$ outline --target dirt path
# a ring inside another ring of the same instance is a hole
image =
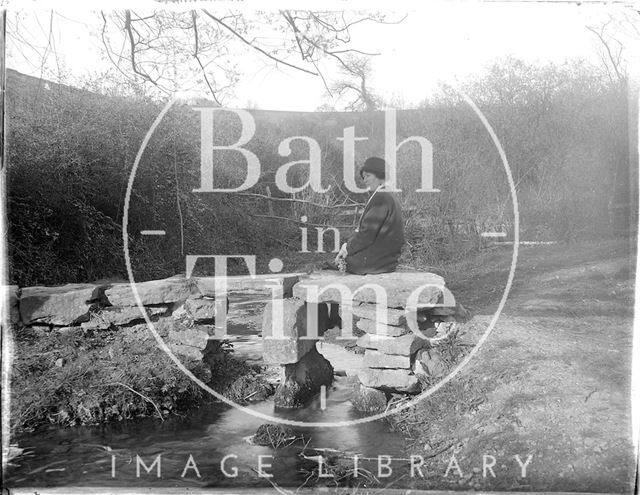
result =
[[[633,300],[633,273],[628,243],[608,241],[604,243],[522,248],[512,293],[492,334],[468,366],[447,386],[400,418],[396,425],[414,438],[410,452],[425,457],[424,479],[413,478],[413,488],[470,488],[490,490],[523,490],[631,492],[635,475],[631,437],[630,384]],[[475,312],[476,316],[465,328],[467,341],[475,342],[486,328],[504,288],[511,252],[502,250],[483,254],[475,263],[450,268],[447,276],[456,297]],[[454,455],[460,469],[451,468],[447,477],[443,476]],[[524,464],[531,454],[525,478],[516,457]],[[493,470],[483,469],[483,455],[485,464],[495,463]]]

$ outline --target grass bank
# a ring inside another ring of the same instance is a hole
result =
[[[95,424],[147,416],[153,416],[162,419],[171,414],[182,414],[193,408],[215,400],[180,370],[160,347],[143,325],[92,332],[83,331],[80,327],[72,327],[59,331],[52,331],[45,327],[19,328],[14,334],[13,364],[11,379],[11,436],[24,431],[31,431],[51,425],[68,426]],[[205,360],[181,358],[182,363],[198,378],[234,401],[261,400],[272,392],[272,386],[261,377],[259,368],[248,365],[233,356],[232,347],[225,342],[210,341],[203,353]]]
[[[497,325],[467,367],[439,391],[407,411],[392,417],[392,425],[411,439],[408,452],[424,458],[423,476],[412,480],[411,489],[448,489],[584,491],[629,492],[635,477],[631,425],[630,389],[635,258],[627,240],[597,242],[521,247],[513,287]],[[463,327],[462,340],[472,344],[484,333],[502,295],[511,262],[512,250],[502,248],[482,252],[477,258],[443,268],[443,274],[457,299],[477,316]],[[524,464],[531,455],[524,477],[518,460]],[[491,470],[484,468],[495,461]]]

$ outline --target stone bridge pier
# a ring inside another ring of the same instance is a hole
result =
[[[322,385],[328,386],[332,383],[334,370],[331,364],[316,350],[316,343],[329,327],[329,310],[326,304],[317,304],[317,338],[313,338],[313,332],[309,323],[309,315],[313,313],[310,307],[312,303],[308,303],[298,298],[289,298],[278,301],[270,301],[265,308],[263,323],[263,355],[266,362],[281,366],[281,380],[274,399],[276,407],[289,408],[301,407],[315,394],[319,392]]]
[[[450,335],[455,324],[466,319],[468,314],[447,289],[443,278],[435,274],[423,272],[397,272],[364,276],[329,272],[321,272],[308,276],[293,285],[290,297],[270,302],[266,307],[263,320],[263,338],[264,358],[267,363],[280,365],[282,374],[275,398],[276,407],[289,408],[300,407],[321,389],[322,385],[329,386],[333,378],[333,366],[316,350],[316,343],[330,327],[339,326],[343,335],[358,337],[357,345],[364,349],[364,358],[358,374],[360,397],[366,400],[354,400],[354,405],[374,402],[383,407],[391,393],[419,393],[426,378],[437,378],[446,372],[443,360],[431,344]]]

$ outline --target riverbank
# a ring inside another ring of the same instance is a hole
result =
[[[409,487],[420,489],[460,489],[549,491],[630,492],[635,476],[633,447],[631,439],[631,406],[630,387],[635,265],[635,253],[630,252],[628,241],[606,241],[566,245],[521,247],[512,291],[494,330],[472,361],[450,383],[411,409],[389,418],[394,427],[411,438],[407,454],[422,456],[424,477],[414,478]],[[476,315],[464,328],[469,343],[475,343],[486,329],[506,283],[512,250],[500,248],[484,252],[476,260],[447,267],[445,276],[457,299]],[[450,467],[446,478],[434,474]]]
[[[154,416],[162,418],[172,412],[180,412],[199,403],[204,399],[201,389],[170,362],[168,357],[153,340],[146,339],[138,328],[110,330],[88,335],[79,327],[67,329],[64,333],[41,328],[22,328],[14,340],[14,361],[11,384],[12,433],[35,429],[50,424],[69,426],[94,424],[143,416]],[[184,364],[200,379],[207,380],[210,374],[203,364],[194,360]]]
[[[180,414],[217,400],[199,387],[196,383],[174,364],[143,324],[130,327],[105,330],[89,335],[79,327],[60,332],[25,327],[14,340],[14,361],[11,384],[11,434],[38,429],[49,425],[68,426],[89,425],[149,416],[163,419],[172,414]],[[205,354],[208,360],[183,357],[181,362],[193,375],[236,402],[242,403],[249,399],[263,399],[273,392],[273,387],[262,378],[260,366],[247,364],[233,355],[231,347],[212,342]]]
[[[266,381],[261,366],[236,358],[230,342],[210,339],[215,323],[216,302],[205,280],[186,280],[180,277],[136,284],[147,316],[153,323],[152,330],[146,323],[128,284],[121,283],[71,284],[59,287],[11,288],[10,338],[5,338],[5,355],[11,358],[10,383],[10,436],[25,431],[32,431],[49,425],[70,426],[97,424],[148,416],[163,419],[171,414],[181,414],[216,400],[185,373],[185,369],[198,379],[237,403],[263,399],[273,393],[273,385]],[[182,369],[169,357],[168,350],[181,362]]]

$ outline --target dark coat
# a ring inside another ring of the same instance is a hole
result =
[[[360,220],[358,230],[350,239],[347,244],[347,272],[357,274],[367,274],[392,272],[396,269],[404,242],[403,223],[400,205],[395,197],[389,192],[379,189],[373,196],[365,208]]]

